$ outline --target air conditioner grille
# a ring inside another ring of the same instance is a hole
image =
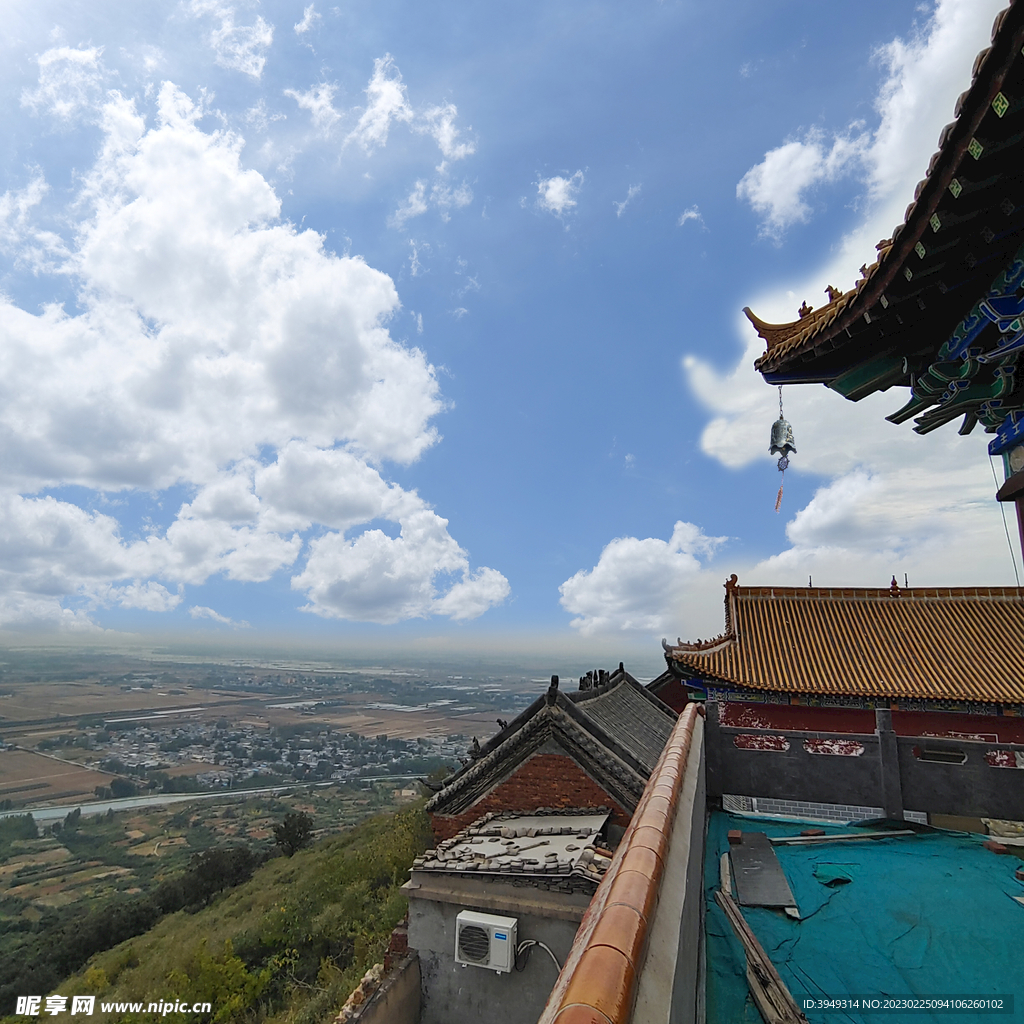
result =
[[[458,944],[461,955],[467,960],[477,963],[486,963],[490,956],[490,936],[487,930],[476,925],[463,925],[459,932]]]

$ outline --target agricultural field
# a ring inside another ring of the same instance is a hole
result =
[[[93,799],[96,787],[110,785],[111,774],[86,765],[72,762],[32,750],[16,748],[0,750],[0,803],[10,800],[11,805],[25,803],[51,803],[81,799]]]
[[[394,795],[402,790],[395,785],[376,784],[363,787],[304,787],[278,797],[226,798],[224,802],[213,801],[91,816],[68,815],[71,820],[26,830],[23,816],[0,820],[0,936],[21,920],[35,921],[48,909],[109,897],[114,894],[143,892],[175,872],[185,868],[193,854],[218,846],[241,844],[268,848],[273,842],[273,826],[291,812],[305,812],[313,818],[315,838],[335,834],[372,813],[397,806],[407,798]]]

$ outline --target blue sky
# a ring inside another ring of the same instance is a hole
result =
[[[885,585],[893,572],[921,585],[1014,582],[983,439],[942,431],[923,439],[882,419],[904,401],[895,391],[854,406],[822,388],[786,389],[786,408],[798,441],[779,516],[772,511],[779,478],[766,446],[778,396],[751,371],[758,341],[738,311],[749,304],[768,320],[792,320],[802,299],[818,304],[826,283],[846,288],[899,220],[988,33],[999,2],[753,3],[292,4],[189,0],[180,3],[10,4],[1,73],[5,129],[0,208],[0,627],[13,630],[267,631],[324,637],[580,637],[595,644],[710,635],[721,628],[721,580],[736,571],[743,583]]]

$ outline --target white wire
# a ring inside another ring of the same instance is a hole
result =
[[[551,958],[558,970],[561,971],[562,967],[555,955],[546,944],[538,940],[525,940],[517,947],[516,954],[517,959],[526,948],[533,946],[539,946],[545,950]]]
[[[1020,578],[1006,520],[1005,506],[1003,502],[998,502],[1001,512],[1006,537],[1015,576],[1017,586],[1020,587]],[[990,467],[992,471],[994,481],[998,490],[999,485],[993,458],[990,454]]]

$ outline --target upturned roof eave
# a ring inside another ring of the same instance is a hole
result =
[[[767,324],[748,310],[744,311],[768,347],[753,365],[762,374],[775,372],[829,343],[845,344],[842,336],[855,322],[880,304],[883,295],[914,251],[914,247],[922,238],[970,144],[1024,42],[1024,5],[1017,2],[1000,13],[992,42],[961,104],[955,122],[943,129],[944,138],[930,173],[919,183],[917,196],[908,208],[903,223],[895,229],[891,244],[855,287],[856,293],[834,317],[797,346],[780,354],[773,353],[771,340],[777,336],[798,334],[806,322],[801,319],[788,324]],[[826,320],[831,303],[810,312]],[[847,301],[848,293],[835,302]],[[784,338],[775,345],[784,345]]]

